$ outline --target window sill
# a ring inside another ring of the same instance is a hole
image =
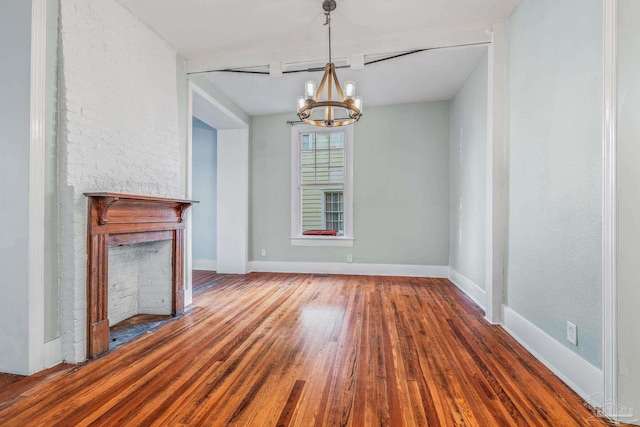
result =
[[[348,237],[342,236],[338,237],[328,236],[293,236],[289,238],[292,246],[314,246],[353,247],[353,237]]]

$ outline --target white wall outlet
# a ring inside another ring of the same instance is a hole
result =
[[[572,344],[577,345],[577,326],[571,322],[567,321],[567,340],[572,343]]]
[[[261,255],[262,257],[266,257],[266,249],[261,249]]]
[[[352,263],[353,262],[353,258],[352,254],[348,254],[347,257],[347,261],[348,263]]]

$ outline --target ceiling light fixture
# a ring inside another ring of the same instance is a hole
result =
[[[335,0],[324,0],[322,6],[325,16],[325,21],[324,25],[328,26],[329,52],[329,61],[324,68],[324,74],[318,87],[315,81],[306,81],[305,86],[305,95],[297,98],[297,115],[304,122],[312,125],[326,127],[336,127],[348,125],[357,122],[362,115],[362,97],[355,97],[355,81],[346,81],[344,93],[337,77],[331,54],[331,18],[330,13],[335,10],[337,5]],[[314,110],[324,113],[324,119],[316,119],[312,117]],[[343,108],[347,117],[336,118],[336,112]],[[327,96],[325,100],[321,100],[325,86],[327,90]],[[334,88],[339,100],[333,100]]]

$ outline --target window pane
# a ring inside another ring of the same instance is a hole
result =
[[[311,184],[315,183],[315,168],[302,168],[301,173],[301,182],[303,185],[306,184]]]
[[[314,167],[315,165],[315,152],[313,151],[305,151],[301,152],[301,166],[304,167]]]
[[[334,132],[330,134],[330,143],[331,149],[343,149],[344,147],[344,133],[342,132]]]
[[[344,169],[342,168],[332,168],[330,171],[330,182],[333,183],[342,183],[344,179]]]
[[[344,164],[344,150],[342,149],[332,149],[330,153],[330,166],[343,166]]]
[[[314,181],[318,184],[325,183],[329,183],[329,169],[327,168],[318,168],[320,167],[316,168],[316,181]]]
[[[329,150],[317,150],[316,153],[316,159],[315,159],[317,168],[318,167],[328,167],[329,165],[329,158],[330,154]]]
[[[329,230],[336,230],[338,235],[344,235],[344,224],[342,208],[343,200],[343,191],[327,191],[325,194],[325,227]]]
[[[304,231],[314,229],[323,229],[322,218],[322,190],[315,187],[303,187],[301,192],[302,210],[302,230]]]
[[[320,132],[318,133],[309,133],[301,135],[300,170],[301,181],[300,188],[302,231],[321,229],[336,230],[338,235],[344,235],[344,216],[343,191],[345,175],[345,132]]]
[[[330,133],[316,133],[316,149],[319,150],[325,150],[329,148],[329,143]]]

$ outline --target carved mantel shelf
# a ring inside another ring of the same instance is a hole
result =
[[[197,201],[104,192],[84,194],[88,197],[87,249],[87,356],[92,359],[108,350],[110,339],[108,312],[108,247],[130,244],[166,240],[172,240],[172,315],[176,316],[184,312],[184,212]]]

